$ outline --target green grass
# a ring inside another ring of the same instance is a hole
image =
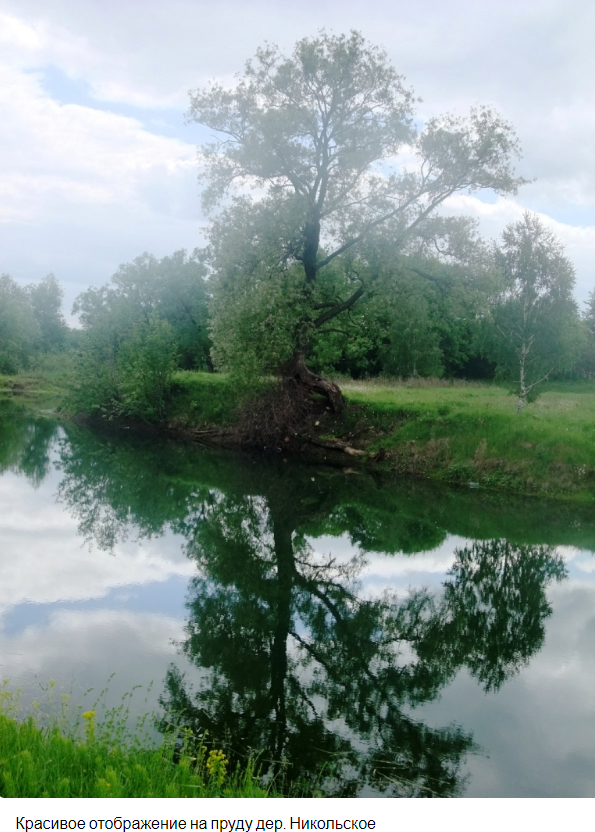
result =
[[[500,386],[478,382],[431,380],[394,381],[386,380],[356,381],[341,379],[339,382],[349,406],[338,419],[323,420],[319,434],[321,438],[340,437],[373,454],[380,452],[383,467],[400,473],[465,485],[471,483],[487,489],[570,499],[586,502],[595,502],[595,382],[559,382],[544,386],[541,397],[518,414],[517,399]],[[176,374],[176,392],[172,409],[173,421],[188,426],[220,426],[232,424],[245,391],[238,391],[227,375],[188,372]]]
[[[173,397],[168,409],[168,420],[181,426],[196,427],[221,427],[233,424],[239,409],[246,399],[255,395],[260,387],[253,386],[242,386],[225,374],[188,371],[180,371],[175,374]]]
[[[504,389],[495,385],[430,383],[348,382],[342,385],[350,407],[346,422],[353,427],[358,420],[368,426],[361,431],[370,452],[383,448],[397,470],[465,484],[473,482],[485,487],[545,495],[567,496],[586,501],[595,500],[595,383],[559,383],[545,387],[542,396],[521,413],[517,413],[517,400]]]
[[[225,374],[216,374],[201,372],[180,371],[175,374],[172,394],[165,420],[179,426],[205,427],[230,425],[233,421],[238,408],[250,393],[254,396],[255,388],[241,388]],[[79,415],[72,411],[68,396],[75,382],[75,375],[71,356],[66,354],[62,356],[47,356],[37,369],[13,375],[0,375],[0,396],[10,397],[38,410],[62,411],[71,415]]]
[[[70,708],[69,697],[62,695],[59,704],[43,715],[39,703],[33,703],[32,712],[24,718],[19,712],[19,693],[9,692],[6,681],[0,692],[0,796],[5,798],[110,797],[239,797],[244,798],[273,796],[259,786],[253,767],[249,764],[243,771],[229,772],[226,758],[222,751],[215,749],[208,750],[203,743],[186,734],[181,748],[176,749],[174,734],[167,736],[159,746],[149,728],[150,717],[140,718],[132,730],[128,729],[129,711],[125,700],[118,708],[105,711],[99,720],[96,707],[85,711]]]

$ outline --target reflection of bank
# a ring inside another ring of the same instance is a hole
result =
[[[544,509],[537,503],[511,503],[475,493],[439,492],[410,482],[386,484],[333,471],[307,468],[133,437],[101,436],[71,427],[59,445],[59,472],[47,463],[37,489],[19,492],[18,501],[38,523],[36,534],[23,538],[29,518],[10,540],[11,562],[0,562],[21,599],[37,602],[20,605],[21,624],[15,628],[16,607],[4,619],[4,653],[23,652],[9,667],[59,679],[67,689],[75,666],[77,684],[101,687],[112,670],[117,670],[116,691],[163,678],[172,659],[188,678],[170,672],[166,694],[170,708],[185,705],[187,717],[238,758],[251,750],[265,750],[262,765],[312,789],[324,782],[329,792],[456,793],[472,746],[465,710],[433,725],[420,714],[460,668],[468,668],[484,687],[497,688],[539,647],[548,610],[546,584],[562,574],[562,564],[552,551],[535,545],[541,541],[574,544],[593,536],[592,519],[563,506]],[[3,447],[0,457],[16,459],[6,498],[27,483],[18,473],[28,436],[26,428],[7,434],[20,442],[20,451]],[[451,533],[470,538],[508,537],[519,545],[494,543],[472,546],[459,538],[459,554],[453,554]],[[190,618],[185,640],[182,622],[188,579],[195,574],[189,601]],[[409,562],[411,569],[395,594],[395,568]],[[412,580],[415,587],[432,582],[435,591],[405,591]],[[182,656],[171,642],[182,640]],[[9,534],[2,517],[0,534]]]

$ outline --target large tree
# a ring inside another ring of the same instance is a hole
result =
[[[213,332],[215,358],[225,367],[253,356],[252,370],[279,370],[296,381],[325,394],[334,410],[342,408],[342,396],[337,386],[313,374],[305,365],[313,334],[352,308],[380,275],[383,266],[371,248],[363,249],[380,229],[391,244],[393,259],[447,198],[456,193],[490,189],[500,194],[514,193],[523,180],[515,176],[510,159],[519,153],[513,127],[488,107],[475,107],[465,119],[449,114],[429,119],[419,131],[413,119],[414,96],[380,49],[369,44],[358,32],[337,36],[322,32],[316,38],[299,40],[289,58],[270,44],[258,50],[255,59],[246,64],[244,75],[231,90],[215,83],[191,93],[190,120],[207,126],[218,134],[217,140],[203,148],[205,208],[214,209],[232,188],[237,192],[212,225],[210,235],[215,294]],[[338,293],[331,271],[339,267],[347,277]]]

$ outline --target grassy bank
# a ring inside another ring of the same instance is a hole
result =
[[[388,467],[399,472],[486,488],[593,501],[595,497],[595,383],[562,383],[545,387],[542,396],[521,413],[517,413],[516,400],[501,387],[478,384],[346,382],[343,386],[349,405],[346,415],[335,427],[353,439],[354,444],[376,455]]]
[[[72,386],[74,377],[71,358],[67,355],[49,357],[36,369],[16,375],[0,375],[0,397],[6,397],[15,399],[31,406],[38,410],[56,411],[60,408],[67,396]]]
[[[595,382],[551,384],[544,386],[541,397],[519,414],[516,399],[504,388],[490,384],[423,380],[358,382],[340,380],[348,405],[338,418],[325,411],[311,419],[288,445],[282,439],[277,445],[287,451],[298,451],[324,461],[344,459],[350,465],[363,464],[400,474],[486,489],[591,502],[595,501]],[[163,428],[190,438],[212,430],[230,430],[246,395],[223,374],[180,372],[175,375],[173,392]],[[54,367],[30,376],[0,377],[0,391],[41,407],[59,409],[66,396],[70,379],[68,368]],[[359,453],[351,457],[320,445],[345,444]]]
[[[169,423],[191,428],[227,427],[233,424],[238,411],[247,396],[253,395],[254,390],[239,389],[231,383],[227,374],[181,371],[174,375],[174,390],[168,413]]]
[[[189,736],[183,744],[173,734],[157,747],[141,720],[132,734],[127,730],[122,708],[109,712],[98,722],[96,710],[78,711],[75,719],[69,718],[67,697],[62,697],[59,712],[43,718],[35,714],[19,719],[13,706],[16,699],[3,688],[0,712],[0,796],[5,798],[110,797],[188,797],[268,797],[268,793],[260,787],[250,765],[243,771],[230,772],[223,752],[190,742]]]
[[[517,413],[517,400],[502,387],[488,384],[423,380],[356,382],[343,379],[340,383],[347,401],[346,411],[339,417],[325,414],[308,425],[298,446],[307,451],[310,446],[306,439],[331,444],[337,440],[362,453],[347,459],[398,473],[473,487],[590,502],[595,501],[595,383],[561,383],[545,386],[542,396],[521,413]],[[224,426],[233,422],[237,396],[226,377],[194,373],[177,375],[178,396],[171,410],[175,420],[181,424],[203,426],[213,425]],[[338,454],[330,449],[322,452],[327,457]]]

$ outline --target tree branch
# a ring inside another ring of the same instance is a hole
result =
[[[366,225],[362,232],[349,240],[317,264],[316,270],[319,270],[330,263],[335,258],[355,245],[365,238],[369,231],[401,213],[408,207],[423,195],[423,193],[417,193],[416,195],[397,207],[392,211],[377,218]],[[436,197],[431,202],[405,230],[397,239],[400,241],[427,217],[434,209],[438,205],[454,192],[458,189],[454,187]]]
[[[435,276],[415,267],[407,266],[408,270],[436,284],[443,294],[446,292],[446,288],[452,288],[452,280],[449,278],[444,278]]]
[[[313,303],[311,306],[312,309],[317,310],[325,309],[329,308],[333,308],[337,305],[337,301],[328,301],[326,302],[321,302]]]
[[[345,311],[351,308],[364,293],[365,288],[362,284],[347,300],[322,314],[313,322],[314,327],[318,329],[320,327],[325,323]]]

